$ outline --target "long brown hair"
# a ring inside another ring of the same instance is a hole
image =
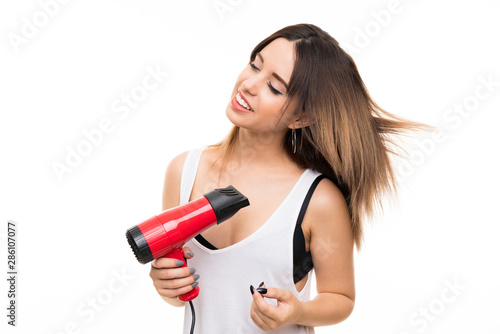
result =
[[[392,154],[398,154],[395,149],[399,146],[391,135],[402,134],[409,130],[426,130],[430,127],[420,123],[404,120],[380,108],[370,96],[359,74],[353,59],[340,47],[338,42],[326,32],[312,24],[298,24],[283,28],[266,38],[251,51],[250,62],[254,61],[257,53],[277,38],[284,38],[294,43],[296,58],[288,89],[287,107],[293,98],[297,98],[298,106],[294,112],[298,115],[304,114],[308,120],[312,120],[312,124],[296,130],[297,145],[295,154],[291,145],[292,131],[288,131],[284,138],[283,147],[292,160],[300,167],[313,169],[325,175],[337,185],[344,195],[351,215],[351,226],[355,243],[359,250],[363,236],[362,220],[372,215],[376,204],[380,202],[383,196],[395,191],[395,173],[390,160]],[[235,125],[226,138],[219,143],[211,146],[220,148],[223,160],[227,161],[232,152],[239,128]]]

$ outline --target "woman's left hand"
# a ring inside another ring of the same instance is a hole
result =
[[[301,316],[302,312],[302,303],[297,299],[293,293],[288,290],[275,288],[267,288],[267,292],[264,294],[260,294],[256,289],[253,295],[253,301],[251,307],[250,315],[254,323],[261,329],[265,331],[271,331],[286,325],[296,323]],[[277,306],[272,305],[265,301],[263,297],[277,299]],[[265,289],[265,286],[260,287]]]

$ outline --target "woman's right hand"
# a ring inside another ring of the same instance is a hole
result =
[[[190,291],[198,285],[199,274],[195,274],[195,268],[183,267],[178,267],[183,264],[178,260],[174,258],[168,258],[162,257],[153,261],[151,267],[150,276],[157,291],[162,297],[169,298],[177,298],[177,296],[184,294]],[[183,247],[184,257],[187,259],[193,258],[193,254],[189,248],[190,247]]]

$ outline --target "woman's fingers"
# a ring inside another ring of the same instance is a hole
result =
[[[191,285],[198,280],[199,276],[198,274],[194,274],[186,277],[177,278],[169,279],[153,279],[153,283],[157,289],[176,289]]]
[[[184,262],[180,260],[178,260],[174,258],[169,258],[161,257],[152,261],[152,266],[159,269],[162,268],[175,268],[181,266]]]
[[[190,285],[184,286],[180,288],[173,289],[169,289],[157,288],[157,291],[161,296],[170,298],[174,298],[191,291],[192,290],[196,287],[198,283],[196,282],[195,282]]]
[[[189,247],[185,246],[184,248],[183,246],[184,256],[185,258],[189,259],[193,257],[194,255],[194,254]]]
[[[166,258],[162,257],[157,259],[152,262],[151,267],[150,276],[157,291],[161,296],[165,297],[174,298],[190,291],[199,283],[196,282],[200,276],[196,273],[195,275],[196,269],[187,267],[180,267],[186,262],[173,258]],[[183,249],[186,258],[190,258],[193,256],[188,246]]]

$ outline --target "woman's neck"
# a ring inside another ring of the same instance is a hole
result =
[[[276,167],[282,166],[291,162],[287,154],[283,148],[283,141],[284,133],[273,132],[265,133],[255,132],[240,128],[239,130],[231,160],[241,166],[245,166]]]

